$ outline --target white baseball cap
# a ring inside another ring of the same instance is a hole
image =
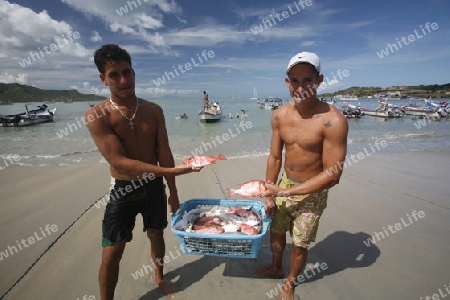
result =
[[[287,67],[286,73],[288,74],[292,67],[298,64],[302,63],[306,63],[311,65],[314,66],[318,73],[320,73],[320,69],[321,69],[319,57],[314,53],[308,52],[300,52],[291,58]]]

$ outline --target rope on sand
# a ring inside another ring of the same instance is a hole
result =
[[[26,276],[39,261],[56,243],[80,218],[88,212],[90,208],[103,198],[106,194],[95,201],[72,222],[43,252],[39,256],[31,265],[14,283],[1,297],[0,295],[0,300],[4,298],[22,279]]]

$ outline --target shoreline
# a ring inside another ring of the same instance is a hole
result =
[[[434,150],[430,149],[420,150],[411,150],[407,152],[385,152],[372,150],[373,146],[370,144],[366,147],[363,147],[361,151],[348,152],[347,157],[345,161],[344,168],[353,164],[355,164],[367,157],[373,156],[387,157],[409,155],[425,155],[432,154],[445,157],[450,154],[450,149],[440,149]],[[79,162],[71,164],[63,163],[65,164],[52,164],[54,163],[36,165],[17,163],[8,164],[7,166],[0,170],[0,172],[4,170],[8,170],[9,167],[32,167],[30,168],[39,167],[62,167],[79,166],[102,165],[107,166],[107,161],[99,161],[93,162],[87,161],[85,162]],[[227,160],[256,159],[263,158],[265,160],[270,152],[251,155],[226,156]],[[191,154],[184,156],[174,155],[174,158],[176,165],[181,164],[183,160],[193,155]],[[206,156],[211,155],[215,156],[216,152],[212,153],[207,153],[201,154]],[[372,147],[369,152],[368,147]],[[360,158],[362,154],[365,158]]]

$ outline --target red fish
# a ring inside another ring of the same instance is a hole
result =
[[[220,218],[219,218],[215,216],[210,216],[206,217],[203,217],[199,219],[194,222],[194,225],[198,226],[209,225],[219,225],[220,223]]]
[[[250,210],[244,209],[240,207],[230,207],[227,211],[228,213],[232,213],[238,216],[250,219],[258,219],[258,216]]]
[[[239,189],[232,189],[228,188],[228,198],[232,197],[235,195],[239,195],[245,198],[257,197],[261,197],[262,194],[268,189],[265,185],[265,182],[261,180],[254,180],[241,184],[238,185]]]
[[[245,233],[249,235],[255,235],[259,234],[259,229],[258,231],[255,227],[245,224],[240,224],[239,227],[240,225],[241,232]]]
[[[226,160],[225,156],[221,154],[220,154],[215,157],[213,156],[191,156],[190,158],[183,160],[183,164],[196,168],[203,167],[212,164],[214,164],[216,160]]]
[[[195,226],[194,231],[195,229],[195,233],[208,234],[220,234],[224,232],[225,230],[220,226]]]

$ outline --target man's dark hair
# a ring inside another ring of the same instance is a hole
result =
[[[94,56],[94,61],[100,73],[104,74],[105,70],[105,65],[110,61],[116,62],[123,61],[127,62],[130,66],[132,68],[131,58],[128,52],[117,45],[113,44],[107,44],[96,50]]]

